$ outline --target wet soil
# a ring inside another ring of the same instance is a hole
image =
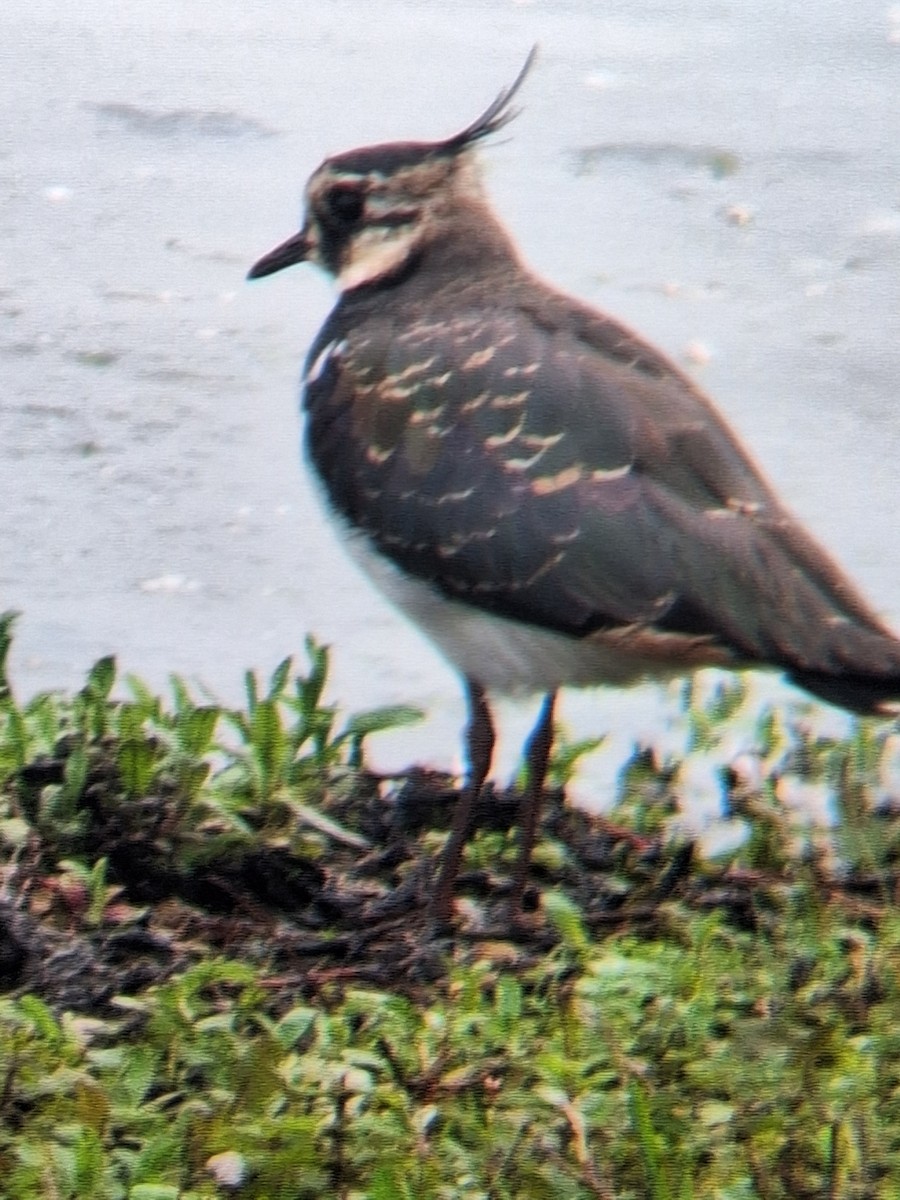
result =
[[[82,862],[106,861],[104,901],[98,906],[83,873],[73,869],[61,844],[33,834],[7,871],[9,883],[0,906],[0,992],[37,994],[54,1009],[105,1015],[119,1009],[116,997],[136,995],[196,962],[223,955],[258,967],[274,1013],[337,982],[353,982],[417,995],[439,984],[457,956],[488,957],[514,969],[530,966],[559,942],[559,934],[540,903],[546,889],[560,890],[578,907],[584,927],[595,936],[630,932],[651,937],[668,931],[677,912],[719,910],[734,928],[755,931],[777,922],[786,880],[782,874],[719,868],[698,860],[690,843],[675,844],[620,828],[605,818],[569,808],[560,792],[544,796],[543,853],[537,853],[522,913],[514,923],[509,916],[510,871],[515,839],[496,838],[499,861],[460,874],[454,927],[437,929],[428,914],[428,897],[437,874],[440,840],[433,831],[447,829],[459,794],[450,777],[421,769],[389,782],[364,771],[343,784],[322,806],[317,855],[303,854],[279,839],[226,847],[204,861],[195,856],[188,866],[175,796],[125,799],[115,787],[114,772],[94,771],[84,790],[80,834]],[[515,827],[518,795],[487,788],[480,801],[475,826],[500,833]],[[29,811],[29,793],[62,775],[64,762],[41,760],[19,774],[23,813]],[[871,890],[865,880],[820,879],[824,894],[840,889],[853,908],[864,910]]]

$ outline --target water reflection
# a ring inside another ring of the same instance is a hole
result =
[[[0,153],[0,365],[5,383],[0,418],[4,521],[0,533],[0,606],[23,609],[14,668],[21,691],[79,684],[89,663],[108,651],[158,686],[172,670],[201,679],[221,695],[237,699],[244,666],[272,667],[311,630],[337,646],[335,692],[351,706],[411,700],[434,714],[415,746],[441,765],[454,761],[460,712],[456,682],[425,645],[353,573],[334,546],[297,459],[296,381],[302,355],[331,302],[325,281],[298,270],[262,289],[245,288],[242,274],[258,254],[293,229],[301,183],[326,152],[393,137],[440,137],[498,91],[536,39],[543,54],[508,140],[485,150],[492,194],[533,264],[564,287],[616,312],[680,359],[691,342],[704,349],[699,375],[789,499],[895,623],[900,623],[894,500],[900,435],[895,399],[900,362],[895,326],[900,304],[900,141],[893,85],[898,55],[876,6],[827,0],[810,12],[669,3],[635,11],[633,4],[465,5],[460,13],[388,1],[375,11],[324,2],[306,5],[301,33],[289,7],[228,4],[173,13],[134,4],[59,6],[7,0],[3,24],[11,63],[0,84],[7,120]],[[667,723],[672,708],[659,694],[569,698],[567,711],[579,734],[615,726],[621,742]],[[414,734],[383,753],[402,760]]]

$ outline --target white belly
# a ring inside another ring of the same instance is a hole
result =
[[[350,555],[387,598],[425,632],[454,667],[465,676],[474,679],[488,689],[504,693],[548,692],[564,685],[585,686],[607,683],[619,686],[634,684],[646,679],[671,677],[690,667],[631,652],[624,644],[617,644],[614,637],[601,644],[592,640],[575,638],[479,610],[473,606],[449,598],[425,582],[405,574],[372,548],[368,538],[341,523],[344,544]]]

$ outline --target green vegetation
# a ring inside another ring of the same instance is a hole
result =
[[[730,682],[705,701],[684,689],[685,755],[638,751],[622,769],[616,807],[608,818],[592,818],[550,803],[534,871],[542,902],[513,937],[503,921],[503,872],[514,851],[510,797],[496,796],[469,851],[457,937],[435,941],[423,917],[424,897],[454,799],[453,781],[421,771],[399,780],[378,779],[364,766],[367,736],[417,717],[404,707],[344,718],[323,700],[328,655],[310,640],[304,671],[283,662],[266,686],[250,674],[242,712],[196,700],[178,679],[167,702],[131,678],[117,688],[114,661],[99,661],[76,696],[43,695],[19,704],[6,667],[13,621],[0,619],[0,1197],[6,1200],[198,1200],[202,1198],[388,1200],[866,1200],[900,1195],[900,787],[897,731],[888,723],[858,722],[844,742],[816,734],[801,714],[766,713],[749,731],[751,769],[723,766],[722,793],[749,830],[741,847],[708,861],[666,831],[688,765],[719,750],[744,714],[742,685]],[[823,790],[840,819],[828,836],[799,829],[781,801],[790,788]],[[561,787],[589,743],[559,748],[553,778]]]

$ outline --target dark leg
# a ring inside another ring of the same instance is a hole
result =
[[[449,838],[444,851],[437,887],[430,905],[430,916],[439,923],[448,923],[452,915],[453,891],[465,844],[469,834],[477,800],[490,769],[495,739],[493,724],[484,689],[472,679],[465,679],[469,716],[466,737],[469,772],[465,788],[457,804]]]
[[[527,781],[522,803],[520,826],[520,852],[513,878],[513,885],[510,901],[510,916],[514,920],[520,916],[531,856],[538,826],[543,790],[553,739],[553,717],[556,692],[550,692],[545,697],[538,720],[529,738],[526,749]]]

